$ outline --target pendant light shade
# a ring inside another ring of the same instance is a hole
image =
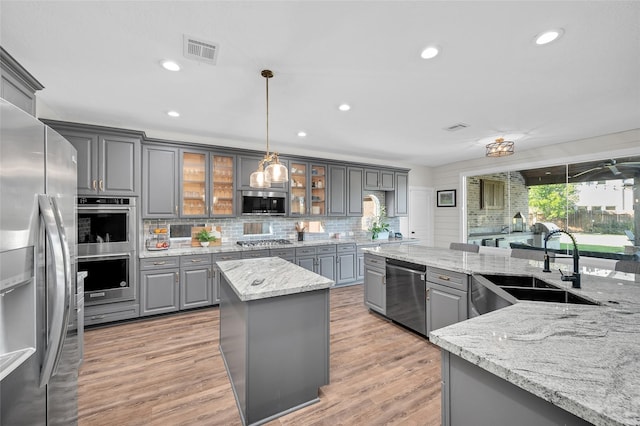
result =
[[[288,181],[288,170],[284,165],[280,163],[276,156],[275,161],[268,165],[265,171],[265,174],[268,180],[272,183],[283,183]]]
[[[266,152],[263,159],[259,161],[258,169],[250,175],[250,186],[253,188],[269,188],[272,183],[283,183],[288,181],[288,171],[286,167],[280,163],[277,153],[270,153],[269,148],[269,87],[268,80],[274,76],[271,70],[262,70],[261,74],[266,80]]]

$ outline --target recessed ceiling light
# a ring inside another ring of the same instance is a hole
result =
[[[350,105],[346,104],[342,104],[337,108],[341,111],[349,111],[351,109]]]
[[[544,45],[552,42],[558,39],[563,33],[563,29],[556,29],[544,32],[536,36],[535,41],[536,45]]]
[[[166,60],[162,61],[162,63],[163,68],[170,71],[178,71],[180,70],[180,66],[176,62],[168,60]]]
[[[306,137],[307,135],[307,133],[303,131],[300,131],[296,134],[300,137]]]
[[[181,116],[179,115],[181,114],[176,111],[170,111],[166,113],[168,114],[167,115],[171,116],[169,117],[173,117],[175,118]]]
[[[430,46],[426,48],[421,52],[421,57],[424,59],[429,59],[433,58],[437,56],[439,52],[438,48],[434,46]]]

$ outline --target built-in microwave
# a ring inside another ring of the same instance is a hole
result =
[[[286,194],[282,192],[269,191],[242,191],[241,196],[241,207],[242,215],[285,215],[286,211]]]

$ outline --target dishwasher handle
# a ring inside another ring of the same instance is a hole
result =
[[[420,280],[425,281],[425,275],[426,275],[423,271],[419,271],[404,267],[400,266],[387,264],[387,267],[386,265],[387,270],[398,270],[406,272],[413,274],[420,275]]]

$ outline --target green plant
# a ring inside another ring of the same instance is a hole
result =
[[[199,242],[214,242],[218,239],[216,237],[211,235],[208,230],[204,229],[203,229],[195,235]]]
[[[385,221],[387,217],[386,214],[386,210],[384,206],[380,206],[379,210],[378,215],[374,217],[374,219],[371,224],[370,228],[368,229],[372,234],[372,239],[377,239],[380,232],[389,232],[389,224]]]

